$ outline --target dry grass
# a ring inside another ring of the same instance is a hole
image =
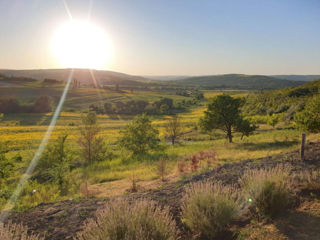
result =
[[[293,191],[293,183],[291,175],[290,177],[291,168],[288,166],[279,165],[269,169],[259,169],[249,170],[244,173],[240,180],[240,184],[245,198],[250,206],[251,213],[257,213],[257,214],[269,217],[273,217],[277,215],[287,209],[290,204],[292,197],[291,195]]]
[[[207,239],[211,239],[217,235],[220,232],[226,228],[226,227],[237,214],[239,209],[239,206],[237,190],[231,186],[224,186],[220,183],[204,182],[194,183],[187,187],[183,200],[182,211],[183,222],[193,231],[193,233]]]
[[[298,176],[298,178],[304,189],[309,189],[307,190],[313,191],[320,192],[320,170],[312,170],[310,171],[305,171],[301,172]]]
[[[37,235],[32,234],[28,234],[28,229],[25,227],[19,224],[8,223],[8,224],[4,226],[0,225],[0,239],[3,240],[42,240],[45,238],[42,238]]]
[[[175,221],[172,218],[167,207],[163,208],[158,207],[154,202],[146,200],[142,200],[129,203],[125,200],[114,200],[107,205],[105,209],[98,211],[96,220],[90,219],[85,226],[83,232],[77,234],[76,240],[173,240],[177,239],[177,230]]]

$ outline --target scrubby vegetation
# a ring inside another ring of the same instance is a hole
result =
[[[253,170],[249,170],[240,178],[240,184],[243,190],[245,197],[250,204],[250,208],[253,213],[261,214],[261,215],[269,217],[273,217],[279,214],[288,209],[292,200],[293,188],[292,178],[290,175],[290,168],[287,166],[279,166],[269,169]]]
[[[161,208],[153,202],[146,200],[142,200],[129,203],[123,200],[117,200],[119,201],[114,201],[108,204],[106,208],[97,212],[97,220],[89,220],[82,232],[78,234],[76,239],[81,240],[138,240],[176,240],[178,235],[176,224],[169,212],[168,207]]]
[[[41,96],[32,104],[27,104],[23,105],[19,103],[18,99],[12,97],[10,98],[0,98],[0,113],[6,113],[4,114],[11,113],[46,113],[51,111],[51,104],[50,99],[46,96]]]
[[[227,226],[237,214],[240,208],[239,197],[235,188],[231,186],[224,186],[220,183],[203,182],[205,183],[195,183],[190,185],[186,190],[183,202],[182,213],[183,222],[195,233],[210,240],[227,227]]]
[[[123,207],[119,209],[114,201],[98,214],[98,223],[93,220],[88,222],[84,231],[77,236],[81,239],[93,239],[92,234],[99,233],[106,238],[115,231],[122,231],[139,239],[150,239],[148,234],[156,234],[155,239],[185,239],[200,237],[210,239],[225,233],[240,218],[244,207],[249,206],[250,217],[256,221],[266,218],[272,221],[282,212],[292,206],[292,200],[302,186],[307,195],[317,196],[319,189],[317,172],[307,173],[292,178],[290,168],[261,166],[261,170],[252,163],[249,167],[257,169],[239,173],[226,167],[246,160],[270,156],[295,149],[299,143],[302,129],[308,131],[307,141],[318,139],[318,103],[315,91],[308,88],[310,83],[302,87],[253,93],[232,91],[203,91],[176,86],[167,88],[158,86],[152,89],[130,89],[121,84],[94,88],[88,88],[75,81],[50,139],[31,178],[15,205],[14,211],[24,211],[41,203],[57,202],[63,200],[67,202],[78,202],[109,198],[116,196],[136,194],[146,194],[144,190],[157,189],[160,195],[153,199],[157,202],[134,203],[117,201]],[[37,95],[22,96],[21,101],[34,107],[31,113],[5,112],[1,116],[0,141],[0,206],[3,207],[11,195],[34,154],[47,128],[52,113],[40,112],[50,103],[53,107],[57,103],[62,86],[50,80],[45,82],[53,88],[48,90],[45,83],[41,88],[48,96],[47,101]],[[180,180],[186,188],[178,187],[176,192],[168,199],[161,189]],[[128,211],[132,221],[120,217],[117,221],[125,223],[126,229],[117,228],[119,222],[113,222],[107,217],[111,214],[126,215]],[[198,182],[212,173],[213,169],[223,169],[214,173],[214,177],[225,182],[213,181]],[[131,209],[143,209],[148,206],[143,217]],[[168,208],[163,206],[168,204],[178,224],[176,227]],[[37,82],[31,82],[26,87],[39,87]],[[170,205],[174,198],[184,201]],[[225,181],[220,175],[230,176],[231,180]],[[151,225],[144,225],[140,221],[147,221]],[[239,165],[240,170],[244,170],[247,166]],[[197,179],[188,186],[190,179]],[[155,214],[168,217],[156,218]],[[299,88],[309,89],[311,93]],[[87,218],[83,217],[80,224]],[[163,235],[164,231],[170,235]]]
[[[295,120],[297,123],[301,128],[310,132],[320,132],[320,120],[319,122],[320,116],[320,96],[318,95],[309,99],[303,111],[300,112],[295,115]]]
[[[0,239],[3,240],[43,240],[43,238],[42,238],[37,235],[32,234],[28,234],[28,229],[23,226],[22,225],[9,223],[4,226],[1,226],[0,224]]]
[[[299,112],[304,109],[306,102],[319,93],[320,80],[317,81],[306,83],[304,85],[292,88],[286,88],[277,90],[257,92],[258,93],[250,93],[246,99],[246,103],[243,107],[244,113],[248,115],[269,115],[283,113],[285,120],[293,120],[295,113]]]

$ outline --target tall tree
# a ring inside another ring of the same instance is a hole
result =
[[[318,133],[320,132],[320,96],[316,96],[314,97],[308,101],[303,111],[296,114],[294,119],[297,124],[303,129],[309,131],[309,132]]]
[[[8,144],[6,143],[0,142],[0,194],[4,183],[5,183],[7,179],[12,173],[13,169],[13,165],[10,160],[6,157],[6,153],[10,152],[9,151]]]
[[[135,117],[133,121],[127,125],[124,129],[120,131],[119,145],[125,149],[131,152],[133,156],[140,156],[147,153],[152,150],[155,150],[159,148],[159,131],[152,126],[152,122],[150,118],[146,114],[142,114]]]
[[[180,120],[178,116],[176,115],[175,115],[170,119],[169,118],[168,122],[165,127],[165,134],[167,138],[171,140],[172,145],[174,145],[178,139],[182,134],[182,125]]]
[[[66,134],[58,137],[58,138],[55,142],[48,146],[47,150],[43,154],[41,158],[37,167],[37,171],[35,175],[35,178],[40,181],[52,182],[58,184],[60,190],[63,195],[68,192],[68,176],[70,172],[70,165],[73,159],[73,156],[69,148],[67,147],[66,142],[68,135]]]
[[[98,135],[101,133],[101,129],[99,126],[98,127],[96,114],[93,112],[89,112],[86,116],[82,118],[82,126],[80,126],[80,137],[78,141],[79,144],[81,149],[83,160],[84,158],[86,165],[91,164],[95,161],[99,161],[103,160],[108,157],[107,156],[107,150],[102,137]]]
[[[228,139],[231,144],[233,137],[233,131],[241,131],[245,126],[247,131],[252,132],[253,131],[248,126],[244,124],[244,120],[240,113],[240,108],[242,104],[242,99],[238,98],[234,98],[228,95],[224,94],[215,97],[209,102],[208,107],[203,118],[200,119],[200,123],[201,127],[205,130],[210,131],[214,129],[219,129],[225,132]],[[249,135],[248,132],[245,133]]]

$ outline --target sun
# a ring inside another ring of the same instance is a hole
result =
[[[109,62],[111,57],[111,53],[112,49],[110,41],[104,31],[100,28],[86,21],[72,20],[59,27],[53,36],[51,47],[53,54],[61,66],[69,68],[80,68],[101,69],[105,69]]]

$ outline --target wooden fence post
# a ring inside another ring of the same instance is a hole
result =
[[[306,138],[306,134],[304,133],[302,133],[301,146],[300,154],[301,160],[302,161],[306,160],[304,158],[305,143]]]

